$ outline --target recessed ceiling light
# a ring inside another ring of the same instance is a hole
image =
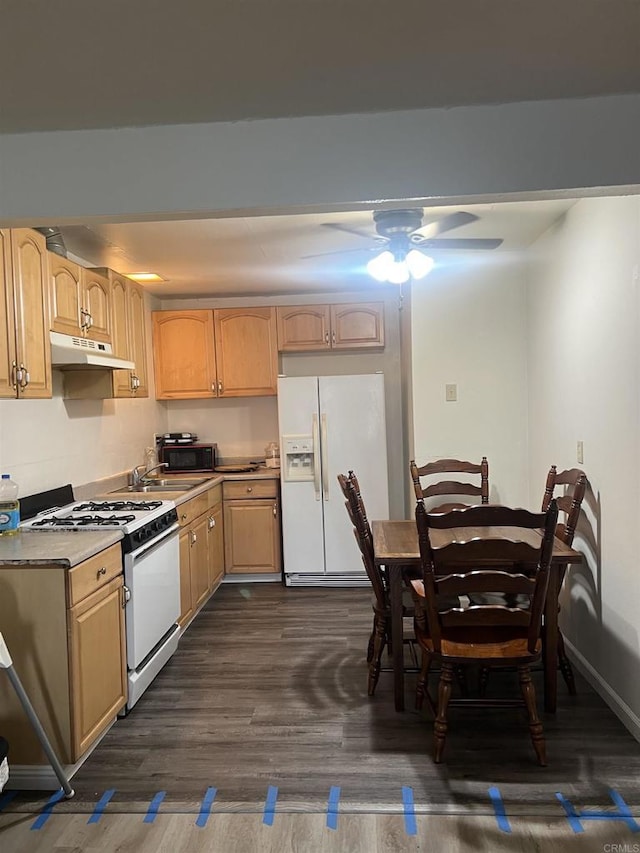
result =
[[[127,277],[133,280],[138,282],[155,283],[163,282],[167,281],[167,280],[154,273],[148,272],[137,272],[135,273],[127,274],[126,278]]]

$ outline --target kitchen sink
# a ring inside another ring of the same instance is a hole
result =
[[[162,479],[158,478],[150,482],[126,486],[116,491],[140,492],[144,493],[155,492],[178,491],[186,490],[202,484],[206,482],[207,478],[188,479],[182,478]]]

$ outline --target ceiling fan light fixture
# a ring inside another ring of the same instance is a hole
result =
[[[382,282],[389,281],[389,274],[395,262],[394,256],[390,250],[384,250],[367,263],[367,271],[375,280]]]
[[[423,279],[433,268],[434,262],[432,258],[415,249],[411,249],[406,256],[406,264],[413,279]]]

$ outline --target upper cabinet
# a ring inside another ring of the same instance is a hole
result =
[[[236,309],[153,311],[153,345],[157,399],[183,399],[275,395],[277,383],[277,353],[275,308],[243,308]]]
[[[113,397],[148,397],[148,377],[146,359],[146,329],[144,299],[144,292],[141,287],[125,277],[109,270],[108,275],[111,291],[111,320],[113,353],[117,356],[134,362],[135,366],[134,370],[113,370]]]
[[[277,308],[278,350],[285,352],[319,351],[376,348],[384,347],[384,302],[374,303],[350,303],[326,305],[302,305]]]
[[[94,270],[83,268],[69,260],[49,251],[50,281],[49,292],[51,327],[52,331],[79,336],[84,336],[96,341],[111,342],[111,287],[108,277]]]
[[[52,397],[49,328],[49,307],[47,291],[48,275],[48,255],[45,238],[33,229],[0,230],[0,397],[47,398]]]

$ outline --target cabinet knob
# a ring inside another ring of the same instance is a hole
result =
[[[97,577],[98,579],[102,576],[106,575],[107,571],[106,567],[101,567],[97,572]]]
[[[186,513],[182,513],[181,516],[181,520],[185,521],[187,519],[187,515]]]
[[[249,486],[247,486],[246,490],[249,494],[250,493],[253,491],[253,487]]]

